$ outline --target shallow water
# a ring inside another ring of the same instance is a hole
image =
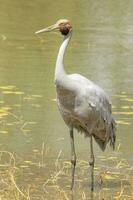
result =
[[[116,148],[119,148],[120,153],[112,153],[109,148],[103,153],[95,144],[96,165],[102,168],[110,168],[112,165],[105,161],[101,162],[100,156],[108,157],[108,155],[117,157],[125,159],[132,167],[133,163],[132,133],[133,105],[133,91],[132,87],[133,75],[133,39],[133,27],[132,23],[133,19],[133,2],[130,0],[127,2],[123,0],[119,1],[97,1],[85,0],[81,2],[80,0],[70,1],[49,1],[45,0],[19,1],[16,0],[12,1],[6,0],[1,2],[0,11],[0,94],[0,120],[1,125],[0,130],[0,149],[13,152],[24,161],[28,159],[33,160],[30,156],[44,145],[44,149],[49,148],[51,153],[45,154],[45,163],[49,163],[47,170],[52,174],[52,166],[59,154],[62,160],[69,160],[70,156],[69,136],[67,128],[61,118],[56,105],[55,98],[55,90],[53,81],[54,73],[54,69],[57,53],[63,37],[57,33],[50,33],[37,37],[34,32],[53,23],[60,18],[69,18],[73,24],[73,36],[66,55],[65,60],[66,72],[71,73],[78,72],[92,80],[105,89],[113,103],[113,112],[118,124],[117,131],[117,141]],[[88,160],[89,154],[89,141],[79,134],[75,134],[75,139],[77,156],[79,160]],[[80,189],[81,191],[88,186],[86,180]],[[19,181],[21,185],[25,184],[26,180],[24,178]],[[37,171],[41,176],[45,176],[43,170]],[[61,179],[64,188],[67,182]],[[31,164],[30,170],[35,171]],[[80,164],[77,170],[80,174]],[[113,182],[108,187],[112,187]]]

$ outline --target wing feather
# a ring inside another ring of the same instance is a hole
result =
[[[103,89],[98,86],[91,81],[84,77],[78,74],[73,74],[68,76],[70,77],[70,78],[78,82],[79,86],[81,86],[81,90],[77,96],[77,97],[76,101],[81,103],[80,104],[76,103],[75,105],[79,115],[80,115],[81,123],[83,123],[87,124],[87,131],[92,132],[93,135],[97,143],[98,143],[102,150],[104,150],[109,140],[114,149],[115,141],[115,129],[116,125],[115,121],[112,116],[112,113],[111,104],[107,96],[103,90]],[[88,118],[88,124],[85,122]],[[84,118],[82,121],[82,115]],[[79,104],[78,108],[77,106]]]

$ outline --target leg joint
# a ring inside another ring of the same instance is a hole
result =
[[[74,165],[76,165],[76,155],[75,155],[71,157],[71,163]]]
[[[91,156],[89,162],[90,166],[94,166],[94,162],[95,162],[94,156]]]

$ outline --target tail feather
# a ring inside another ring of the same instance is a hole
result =
[[[110,144],[113,148],[114,151],[115,148],[116,134],[115,135],[116,129],[116,123],[114,119],[112,117],[112,122],[110,128]]]
[[[107,125],[107,130],[106,130],[108,137],[104,137],[106,136],[102,131],[99,135],[93,134],[94,137],[96,142],[97,142],[102,151],[104,151],[108,142],[110,142],[110,145],[113,149],[114,151],[115,148],[116,134],[115,135],[116,129],[116,123],[114,119],[112,118],[111,124],[108,126]]]
[[[102,140],[95,135],[93,135],[95,140],[99,146],[102,151],[104,151],[106,147],[107,143],[107,142]]]

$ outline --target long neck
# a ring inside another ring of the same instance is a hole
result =
[[[64,65],[63,63],[65,51],[66,49],[72,34],[71,30],[65,37],[64,35],[64,39],[60,47],[59,52],[57,58],[55,72],[55,80],[59,80],[65,77],[66,77],[66,73],[64,69]]]

